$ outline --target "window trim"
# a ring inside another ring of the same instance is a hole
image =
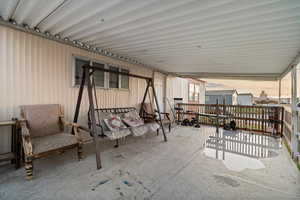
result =
[[[108,72],[108,77],[107,81],[108,85],[107,84],[108,87],[106,88],[115,90],[117,89],[120,89],[120,74],[118,74],[118,87],[116,88],[111,88],[110,85],[110,72]],[[108,64],[107,67],[107,69],[110,69],[110,67],[114,67],[118,69],[119,73],[120,71],[120,67],[115,65],[112,65]]]
[[[81,87],[80,86],[80,84],[76,84],[75,75],[76,77],[76,59],[80,59],[82,60],[89,61],[89,63],[91,66],[93,62],[101,64],[104,64],[104,68],[109,70],[110,66],[118,68],[118,70],[120,73],[122,69],[127,70],[129,74],[131,70],[126,67],[118,66],[120,65],[111,64],[101,61],[97,59],[86,57],[88,56],[84,56],[73,54],[72,53],[71,60],[72,58],[71,64],[72,62],[72,79],[71,77],[72,84],[71,82],[72,87],[77,88]],[[109,84],[110,76],[109,77],[110,73],[108,72],[104,72],[104,87],[98,86],[96,86],[96,89],[115,90],[126,91],[130,91],[130,76],[129,79],[128,88],[122,88],[121,85],[121,80],[122,82],[121,76],[123,76],[119,74],[118,77],[118,88],[110,88]]]
[[[93,62],[100,64],[103,64],[104,65],[104,69],[107,69],[107,64],[104,62],[94,59],[90,59],[90,64],[91,66]],[[104,86],[103,87],[99,86],[95,85],[97,86],[95,86],[97,90],[98,88],[101,89],[106,89],[107,88],[106,81],[106,74],[109,72],[104,72]]]
[[[128,88],[122,88],[122,76],[123,75],[119,74],[119,89],[124,90],[129,90],[130,86],[130,76],[128,76]],[[125,70],[129,71],[128,72],[128,74],[130,74],[130,70],[128,68],[121,68],[120,66],[119,71],[120,72],[122,72],[122,69]]]
[[[76,77],[75,79],[76,73],[76,59],[80,59],[83,60],[92,62],[91,61],[88,57],[86,57],[78,55],[73,55],[72,58],[72,80],[71,78],[72,82],[72,87],[78,87],[79,89],[80,85],[81,84],[76,84]]]
[[[201,87],[199,83],[189,82],[188,85],[188,101],[191,102],[200,102],[200,95]],[[192,97],[193,95],[193,99],[190,99],[190,85],[193,85],[194,91]],[[196,84],[199,88],[198,95],[197,94],[198,98],[196,100],[195,96],[196,97],[195,93],[196,95]]]

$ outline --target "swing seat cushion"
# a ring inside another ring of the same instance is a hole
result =
[[[122,121],[119,116],[113,115],[109,118],[104,119],[104,121],[106,125],[110,131],[118,131],[120,129],[124,129],[128,127],[122,122]]]
[[[152,123],[147,123],[148,129],[148,130],[153,132],[154,131],[158,130],[160,127],[160,125],[156,122],[150,122]]]
[[[99,115],[96,111],[95,113],[96,121],[98,127],[100,127],[100,125],[103,129],[103,131],[109,131],[109,130],[104,121],[104,119],[108,119],[112,117],[112,114],[110,113],[103,112],[99,112]],[[101,130],[99,128],[99,130],[101,134]]]
[[[141,136],[149,132],[153,132],[157,130],[159,127],[159,126],[156,122],[152,122],[152,123],[143,124],[143,125],[135,127],[131,127],[130,129],[132,133],[133,136]]]
[[[123,138],[129,135],[137,136],[141,136],[149,132],[153,132],[158,130],[160,126],[157,122],[153,121],[149,123],[144,123],[143,119],[141,119],[138,113],[135,108],[119,108],[113,109],[109,109],[99,110],[95,112],[95,115],[97,123],[97,133],[101,136],[102,132],[101,126],[103,129],[103,134],[107,136],[110,140],[114,140]],[[117,121],[112,122],[112,118]],[[121,120],[122,124],[118,121]],[[115,112],[117,111],[123,111],[121,112]]]
[[[131,132],[129,128],[124,128],[126,129],[120,129],[116,131],[104,131],[104,133],[110,140],[114,140],[123,138],[129,135],[131,135]]]
[[[149,130],[147,125],[140,125],[142,126],[132,127],[130,128],[132,135],[138,137],[136,136],[141,136],[147,133],[148,131]]]
[[[129,112],[124,114],[122,120],[124,123],[130,127],[136,127],[140,126],[144,124],[144,122],[139,116],[136,111],[131,111]]]

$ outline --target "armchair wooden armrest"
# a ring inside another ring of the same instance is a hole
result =
[[[59,118],[60,122],[62,127],[61,128],[63,131],[64,127],[71,127],[74,132],[76,137],[77,137],[80,143],[82,140],[81,135],[80,137],[79,131],[80,125],[76,124],[78,123],[69,122],[65,121],[64,115],[60,115]]]
[[[160,114],[167,115],[171,114],[170,113],[166,112],[160,112]],[[158,113],[158,111],[156,110],[153,111],[156,113]]]
[[[166,112],[161,112],[160,114],[167,115],[171,114]]]
[[[21,133],[23,144],[24,152],[26,156],[31,156],[33,155],[33,151],[31,139],[29,130],[26,123],[26,120],[23,119],[19,120],[19,121],[21,128]]]

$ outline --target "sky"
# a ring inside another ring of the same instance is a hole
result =
[[[269,97],[276,97],[278,96],[278,92],[279,84],[277,81],[258,81],[238,80],[218,79],[203,79],[207,82],[206,85],[206,90],[216,90],[232,89],[236,89],[238,93],[251,93],[255,96],[259,96],[259,95],[263,89],[266,92]]]
[[[263,89],[266,93],[267,93],[268,97],[278,97],[279,93],[279,81],[260,81],[242,80],[238,80],[218,79],[201,79],[207,82],[206,85],[206,90],[213,90],[218,89],[222,90],[227,89],[235,89],[240,93],[251,93],[255,96],[258,97]],[[291,73],[288,73],[281,81],[281,96],[289,98],[291,94]],[[300,68],[298,64],[298,84],[297,82],[298,88],[298,96],[300,96]]]

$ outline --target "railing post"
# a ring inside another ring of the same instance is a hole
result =
[[[225,102],[226,104],[225,99],[223,99],[223,114],[225,117],[226,113],[226,107]],[[224,127],[226,123],[226,119],[224,117],[223,121],[223,125]]]
[[[284,123],[284,118],[285,110],[283,106],[281,109],[281,123],[280,132],[280,136],[283,137],[283,133]]]

